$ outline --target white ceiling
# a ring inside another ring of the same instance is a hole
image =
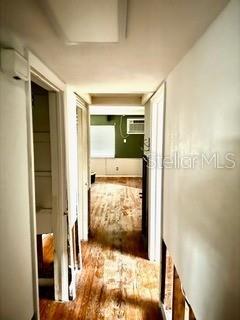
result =
[[[62,37],[65,43],[70,44],[76,44],[80,42],[118,42],[119,38],[118,11],[118,0],[68,0],[66,5],[66,0],[41,0],[43,3],[43,7],[57,33]]]
[[[192,45],[224,7],[229,0],[129,0],[127,27],[127,38],[119,43],[106,44],[102,43],[82,44],[75,46],[67,46],[62,39],[58,36],[44,11],[41,0],[0,0],[0,40],[3,44],[11,46],[13,42],[17,43],[19,38],[24,41],[24,45],[28,47],[48,65],[62,80],[75,86],[81,92],[91,93],[144,92],[154,91],[160,83],[174,67]],[[66,7],[69,2],[66,0]]]

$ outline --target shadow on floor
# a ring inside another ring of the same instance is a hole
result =
[[[114,319],[127,320],[126,316],[127,316],[129,311],[131,314],[131,307],[133,306],[142,311],[142,315],[141,320],[163,320],[158,301],[154,302],[150,300],[146,299],[142,299],[138,297],[133,296],[123,295],[122,291],[124,291],[124,288],[114,289],[108,289],[104,284],[99,291],[99,287],[91,287],[91,298],[95,300],[96,305],[101,305],[104,312],[100,309],[96,310],[96,319]],[[81,312],[82,320],[86,317],[88,312],[88,308],[87,308]],[[114,312],[112,306],[112,302],[114,302]]]
[[[117,250],[124,254],[133,255],[131,256],[147,259],[147,253],[144,246],[144,243],[141,231],[131,231],[127,232],[127,231],[110,232],[103,230],[96,230],[91,232],[90,242],[98,244],[107,249]]]
[[[54,298],[54,286],[39,286],[39,295],[40,299],[45,299],[52,300],[53,302]]]

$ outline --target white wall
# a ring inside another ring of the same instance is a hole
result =
[[[11,79],[0,71],[0,178],[0,208],[1,214],[0,219],[0,250],[1,254],[0,265],[0,318],[5,320],[12,319],[27,320],[32,318],[33,314],[33,297],[31,255],[30,226],[28,174],[27,133],[26,99],[25,86],[24,82]]]
[[[97,176],[136,176],[141,177],[142,175],[142,159],[140,158],[112,158],[114,159],[108,158],[101,158],[95,159],[97,158],[92,158],[91,161],[91,170],[95,172]]]
[[[220,15],[196,44],[172,72],[167,80],[166,130],[165,155],[172,155],[176,150],[182,154],[190,154],[218,152],[222,156],[228,152],[234,152],[238,158],[238,163],[236,169],[215,169],[211,167],[200,169],[165,169],[164,198],[164,238],[176,265],[188,298],[194,310],[197,320],[235,320],[240,319],[239,307],[240,295],[240,256],[239,252],[240,242],[240,167],[239,163],[240,143],[240,0],[233,0]]]

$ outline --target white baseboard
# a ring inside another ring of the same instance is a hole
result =
[[[136,177],[141,178],[143,177],[140,175],[126,175],[120,174],[122,175],[96,175],[96,179],[98,177],[114,177],[118,178],[121,177],[134,177],[132,178]]]
[[[163,319],[164,320],[168,320],[166,315],[164,305],[163,306],[162,302],[160,302],[160,308]]]

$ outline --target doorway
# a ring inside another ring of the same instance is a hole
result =
[[[67,217],[63,214],[67,210],[65,173],[64,160],[64,154],[62,150],[64,131],[62,131],[61,112],[61,94],[59,91],[40,79],[36,74],[31,74],[31,106],[30,125],[31,131],[29,135],[32,139],[32,149],[34,162],[32,164],[33,180],[32,184],[33,188],[32,193],[34,219],[36,222],[36,228],[33,233],[37,245],[35,258],[37,263],[37,269],[36,273],[39,298],[44,297],[57,300],[68,300],[69,296],[69,280],[72,278],[68,276],[68,250]]]
[[[38,280],[40,297],[46,294],[50,297],[54,298],[54,240],[52,220],[53,197],[52,194],[52,171],[51,152],[50,129],[49,100],[49,96],[48,91],[33,82],[31,84],[32,106],[34,153],[35,193],[37,232],[37,245],[38,267]]]
[[[159,307],[159,265],[148,261],[147,250],[144,244],[142,233],[142,178],[143,134],[140,133],[143,116],[128,115],[109,115],[96,115],[91,118],[91,169],[92,173],[91,198],[91,237],[88,243],[83,243],[83,257],[87,257],[84,263],[95,266],[95,270],[91,268],[88,272],[93,273],[93,287],[97,289],[102,287],[101,299],[98,308],[100,314],[110,319],[120,318],[129,319],[133,317],[137,319],[161,319]],[[131,135],[127,131],[127,119],[133,119],[138,126],[133,128],[139,133]],[[94,301],[90,305],[94,308]]]

